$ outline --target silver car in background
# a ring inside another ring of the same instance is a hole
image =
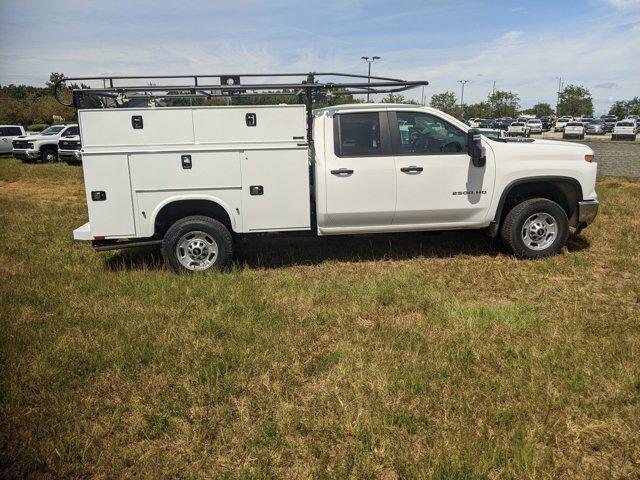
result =
[[[594,119],[590,121],[585,125],[585,133],[595,135],[604,135],[606,130],[606,126],[604,120],[600,119]]]
[[[541,134],[543,129],[542,121],[539,119],[535,118],[533,119],[529,119],[527,122],[527,126],[529,126],[530,133],[533,134]]]

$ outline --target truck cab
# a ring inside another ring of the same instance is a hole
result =
[[[58,160],[58,142],[63,137],[71,136],[79,134],[79,128],[77,124],[71,124],[69,125],[53,125],[38,134],[32,135],[25,135],[14,138],[12,148],[13,157],[20,160],[25,163],[32,163],[38,161],[45,163],[54,162]]]

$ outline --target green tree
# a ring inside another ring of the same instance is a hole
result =
[[[614,115],[620,118],[624,118],[628,115],[640,115],[640,97],[635,97],[628,101],[621,100],[614,102],[609,111],[609,115]]]
[[[615,102],[614,102],[610,109],[608,113],[610,115],[615,115],[618,119],[623,118],[627,115],[627,108],[626,101],[620,100]]]
[[[430,106],[453,116],[459,117],[460,113],[460,108],[458,104],[457,106],[457,101],[455,93],[451,91],[447,91],[442,93],[432,95],[430,103]]]
[[[489,104],[485,101],[474,104],[470,104],[465,106],[465,118],[491,118],[491,112]]]
[[[538,118],[551,116],[555,113],[552,107],[547,103],[537,103],[531,108],[523,111],[522,113],[527,114],[534,115]]]
[[[591,116],[593,115],[593,99],[588,89],[582,86],[576,85],[567,85],[560,94],[559,98],[558,115],[560,116],[565,115],[578,116],[582,115]]]
[[[520,109],[520,97],[513,92],[498,90],[489,95],[487,101],[490,114],[489,116],[493,118],[508,117],[517,117]]]
[[[46,83],[46,84],[49,89],[53,89],[53,88],[57,81],[59,81],[65,78],[64,74],[56,72],[52,72],[49,79]]]
[[[414,104],[418,104],[418,102],[414,100],[408,100],[403,96],[405,95],[399,94],[390,93],[386,95],[386,96],[382,98],[381,103],[395,103]]]

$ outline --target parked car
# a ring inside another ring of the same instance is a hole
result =
[[[480,128],[478,129],[479,133],[480,133],[488,138],[495,139],[506,138],[506,134],[505,131],[498,129]]]
[[[14,158],[18,159],[26,163],[35,162],[39,160],[43,163],[58,161],[58,143],[61,138],[65,136],[79,135],[79,129],[77,124],[70,125],[54,125],[46,129],[37,135],[33,135],[16,137],[13,141],[13,148],[12,150]]]
[[[526,137],[530,137],[530,128],[525,122],[517,121],[516,122],[512,122],[507,131],[508,136],[513,137],[519,136]]]
[[[13,139],[19,136],[25,135],[24,127],[17,125],[0,125],[0,153],[11,153],[12,149],[12,143]]]
[[[572,139],[570,138],[585,139],[585,127],[583,122],[571,121],[566,124],[564,128],[563,135],[563,139]]]
[[[539,120],[541,120],[542,126],[542,130],[543,132],[547,132],[551,130],[551,118],[547,117],[543,117]]]
[[[629,119],[625,119],[616,123],[612,135],[612,140],[634,140],[635,142],[637,132],[636,125],[634,121]]]
[[[481,119],[478,123],[477,129],[478,128],[483,129],[492,129],[495,127],[496,121],[491,119]]]
[[[65,161],[69,165],[77,165],[81,163],[81,143],[79,135],[74,135],[70,136],[65,136],[60,139],[58,143],[58,156],[61,161]]]
[[[592,119],[585,127],[585,133],[595,135],[604,135],[605,131],[605,122],[601,119]]]
[[[587,125],[593,121],[595,119],[591,117],[582,117],[580,120],[583,124],[586,130]]]
[[[572,121],[572,117],[560,117],[556,122],[554,127],[554,131],[557,132],[563,132],[566,125],[568,123]]]
[[[499,119],[496,123],[496,127],[494,128],[497,128],[506,132],[507,131],[509,126],[513,123],[514,119],[510,117],[506,117]]]
[[[543,130],[542,123],[541,119],[534,118],[533,119],[529,119],[526,123],[529,128],[530,134],[541,134]]]
[[[617,117],[613,116],[605,116],[603,117],[604,125],[604,129],[605,133],[608,133],[613,132],[614,127],[617,122]]]

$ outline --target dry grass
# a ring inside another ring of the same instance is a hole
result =
[[[563,255],[537,262],[518,261],[504,254],[490,239],[476,232],[380,237],[242,241],[236,267],[229,273],[177,277],[163,269],[157,253],[148,250],[99,254],[71,240],[71,230],[86,221],[81,170],[63,165],[25,165],[4,158],[0,162],[0,314],[1,320],[0,473],[5,477],[347,478],[639,478],[640,472],[640,222],[638,218],[640,183],[608,180],[598,186],[603,204],[597,223],[572,240]]]

